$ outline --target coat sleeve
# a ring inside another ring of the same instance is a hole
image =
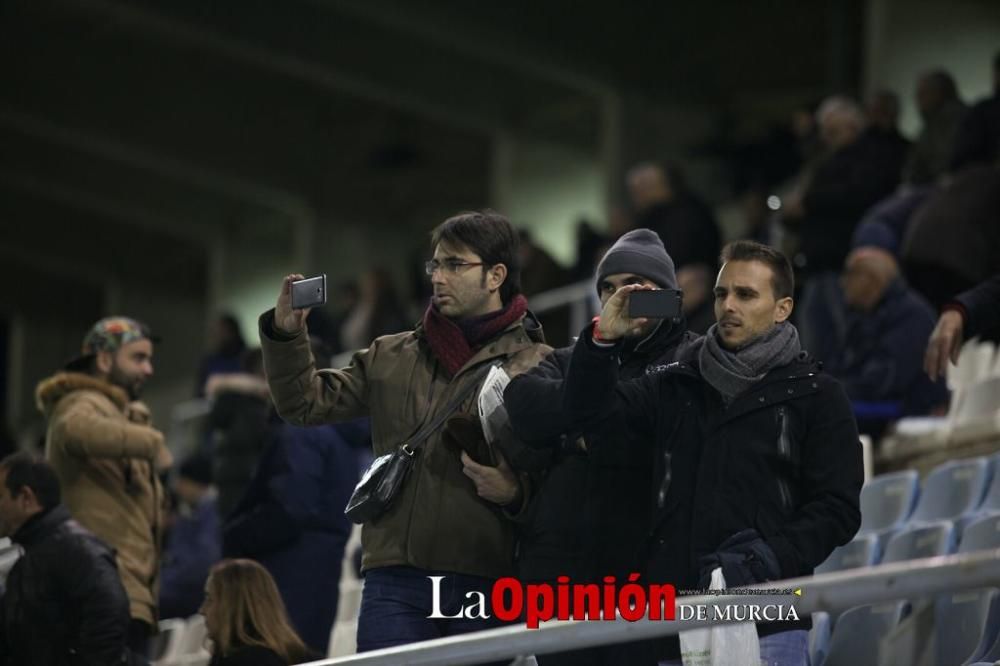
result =
[[[273,325],[274,309],[262,314],[259,321],[264,364],[269,386],[276,411],[288,423],[301,426],[336,422],[369,416],[369,369],[377,353],[378,340],[369,348],[355,353],[349,365],[343,369],[317,371],[309,346],[308,333],[304,330],[290,339],[284,340],[275,335]]]
[[[164,442],[162,434],[151,427],[128,422],[120,418],[111,418],[103,414],[90,397],[82,395],[55,417],[51,426],[54,441],[62,442],[68,453],[83,457],[134,457],[152,460]]]
[[[803,494],[798,507],[781,528],[766,541],[778,557],[783,579],[812,574],[813,569],[825,560],[835,548],[850,541],[857,532],[861,521],[859,501],[863,477],[862,452],[856,425],[847,396],[839,383],[826,376],[827,386],[813,404],[817,411],[809,418],[801,453],[801,476],[799,487]]]
[[[513,378],[505,391],[504,403],[509,415],[512,410],[516,412],[520,423],[530,423],[531,438],[525,441],[540,446],[553,447],[559,445],[559,437],[571,428],[564,416],[558,398],[561,394],[562,383],[572,350],[572,347],[556,350],[547,355],[537,366],[528,371]]]
[[[969,338],[975,337],[992,330],[1000,329],[1000,273],[956,297],[955,301],[961,304],[966,318],[964,329],[964,337]]]
[[[532,396],[519,395],[521,385],[513,380],[507,389],[508,410],[515,433],[528,443],[550,436],[548,426],[540,422],[528,406],[535,400],[546,402],[562,426],[577,431],[584,431],[598,426],[611,419],[623,419],[635,433],[652,434],[655,424],[658,381],[648,377],[618,384],[619,348],[598,346],[592,342],[591,326],[587,326],[575,345],[565,378],[560,382],[549,382]]]

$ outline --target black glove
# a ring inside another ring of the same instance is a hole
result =
[[[776,555],[754,529],[746,529],[724,540],[715,553],[701,558],[699,588],[706,589],[710,588],[712,570],[721,567],[728,588],[741,587],[781,578],[780,566]]]

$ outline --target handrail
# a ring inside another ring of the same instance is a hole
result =
[[[793,604],[799,617],[818,611],[837,612],[859,605],[932,596],[937,594],[996,585],[1000,578],[1000,549],[966,554],[935,557],[829,573],[754,586],[749,589],[801,588],[801,596],[791,595],[750,596],[743,594],[719,596],[676,597],[679,604],[723,607],[735,604]],[[481,663],[613,643],[663,637],[687,630],[732,622],[714,620],[678,619],[671,621],[643,620],[628,622],[619,618],[614,621],[555,621],[532,630],[522,626],[512,626],[422,642],[345,657],[309,662],[309,666],[337,666],[343,664],[363,666],[386,666],[398,664],[440,666]]]

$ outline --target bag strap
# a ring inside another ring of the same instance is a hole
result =
[[[459,408],[469,395],[479,387],[481,381],[493,367],[498,367],[502,365],[502,361],[498,360],[481,369],[467,387],[451,400],[442,411],[432,422],[424,426],[404,444],[399,448],[406,454],[412,456],[437,428],[441,426],[448,417]]]

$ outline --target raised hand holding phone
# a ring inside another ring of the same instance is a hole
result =
[[[291,296],[292,290],[292,283],[304,279],[303,274],[293,274],[285,276],[283,280],[275,309],[274,324],[277,329],[288,334],[296,334],[303,329],[307,317],[311,309],[307,308],[301,309],[293,309]]]

